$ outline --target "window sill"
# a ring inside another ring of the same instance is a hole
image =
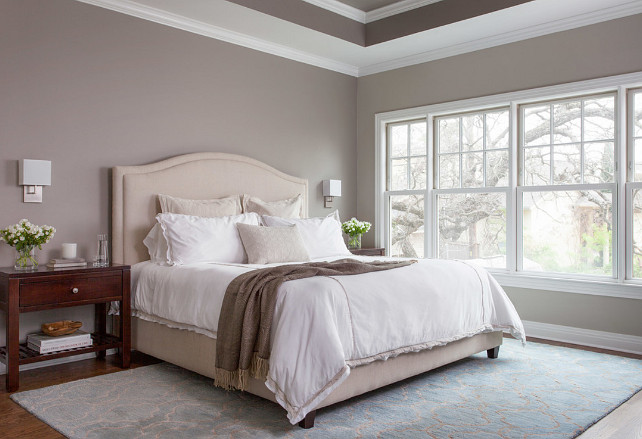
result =
[[[613,279],[598,279],[594,280],[582,279],[575,279],[560,277],[528,275],[489,270],[502,287],[513,287],[554,291],[623,298],[634,299],[642,299],[642,281],[636,281],[628,280],[623,282]]]

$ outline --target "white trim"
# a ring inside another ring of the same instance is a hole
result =
[[[642,86],[642,71],[632,73],[550,86],[524,90],[500,94],[429,105],[378,113],[376,115],[376,121],[386,123],[401,121],[407,118],[421,118],[429,115],[434,117],[454,112],[466,108],[475,111],[493,108],[502,105],[508,106],[513,101],[517,101],[521,104],[532,102],[548,98],[557,97],[561,98],[568,97],[589,92],[596,93],[611,91],[623,84],[627,84],[627,88]]]
[[[600,331],[572,327],[531,321],[523,321],[525,331],[527,336],[568,343],[636,354],[642,354],[642,337],[638,336]]]
[[[127,0],[77,0],[77,1],[105,8],[111,10],[172,27],[219,40],[311,65],[352,76],[358,76],[358,70],[356,66],[323,57],[251,36],[168,12],[163,10],[143,5]]]
[[[365,23],[369,23],[418,8],[442,1],[443,0],[402,0],[397,2],[365,13]]]
[[[540,290],[603,296],[642,300],[642,282],[639,281],[629,280],[622,282],[616,279],[606,278],[598,278],[591,280],[586,278],[580,279],[572,277],[564,277],[556,273],[546,273],[541,275],[537,275],[533,272],[523,273],[510,273],[506,271],[502,272],[493,270],[489,270],[502,287],[513,287]]]
[[[526,28],[417,54],[359,67],[353,64],[313,54],[259,38],[233,31],[166,11],[137,3],[131,0],[76,0],[78,1],[201,35],[263,52],[348,75],[358,77],[391,70],[510,43],[562,31],[636,14],[642,12],[642,1],[634,0],[626,4]],[[439,0],[406,0],[390,6],[399,6],[399,12],[404,12],[401,8],[411,8],[420,7]],[[336,6],[337,0],[304,0],[321,7],[327,6],[331,3]],[[351,7],[346,5],[342,10],[345,17]],[[365,14],[373,14],[389,7],[383,7]],[[364,46],[363,53],[369,49]]]
[[[623,5],[609,8],[599,11],[583,14],[568,18],[529,27],[522,29],[458,44],[417,54],[357,68],[359,77],[387,71],[440,59],[524,40],[576,28],[640,13],[642,13],[642,2],[634,1]]]
[[[61,364],[84,360],[94,358],[96,358],[96,353],[90,353],[81,354],[73,356],[54,359],[40,362],[32,363],[24,365],[19,366],[19,370],[22,371],[29,370]],[[0,375],[6,374],[6,365],[0,362]],[[117,349],[109,349],[106,351],[106,355],[111,355],[117,353]]]
[[[364,24],[367,22],[367,13],[361,10],[336,0],[302,0],[305,2],[327,10],[334,13]]]

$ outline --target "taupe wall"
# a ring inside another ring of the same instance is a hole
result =
[[[642,71],[642,59],[639,42],[642,35],[642,14],[625,18],[418,65],[360,78],[358,82],[358,97],[357,212],[360,219],[374,221],[375,143],[375,113],[551,85],[633,72]],[[517,289],[507,289],[523,319],[540,322],[642,336],[642,301],[591,296],[587,295]],[[374,233],[368,233],[365,242],[373,245]]]
[[[115,165],[142,164],[188,152],[215,151],[243,154],[265,162],[286,173],[310,179],[310,215],[325,215],[331,211],[323,208],[320,181],[329,178],[343,180],[343,196],[334,200],[344,217],[356,215],[356,79],[343,75],[171,28],[71,0],[0,0],[0,227],[12,224],[24,217],[36,223],[54,225],[59,232],[38,256],[41,263],[59,255],[62,242],[78,242],[80,255],[89,258],[95,250],[96,234],[109,231],[110,203],[110,168]],[[23,158],[52,160],[52,186],[44,188],[43,204],[22,204],[22,188],[17,186],[17,160]],[[91,325],[91,309],[74,314],[54,312],[24,315],[21,333],[34,329],[42,321],[76,317]],[[0,266],[13,265],[13,249],[0,243]],[[0,312],[0,340],[4,339],[4,315]]]

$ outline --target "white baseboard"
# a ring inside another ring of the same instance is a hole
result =
[[[529,321],[523,321],[525,331],[527,336],[599,348],[642,355],[642,337],[630,335],[585,329],[552,324]]]
[[[83,360],[93,358],[95,358],[96,354],[94,351],[89,353],[81,354],[73,356],[59,358],[40,362],[23,365],[19,366],[19,370],[22,371],[44,367]],[[6,365],[0,362],[0,375],[6,374]],[[109,349],[106,351],[106,355],[111,355],[117,353],[117,349]]]

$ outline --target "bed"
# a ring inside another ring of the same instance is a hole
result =
[[[144,267],[150,255],[142,241],[155,223],[155,217],[159,212],[157,194],[166,194],[187,199],[200,200],[220,198],[233,194],[250,194],[268,201],[284,199],[302,194],[300,217],[307,218],[309,189],[307,180],[285,174],[257,160],[237,155],[207,152],[183,155],[141,166],[118,166],[113,169],[112,216],[112,249],[114,262],[133,265],[132,278],[135,279],[136,267]],[[456,340],[430,345],[430,349],[417,349],[380,356],[371,361],[352,364],[349,370],[331,390],[295,416],[288,412],[289,420],[306,428],[313,426],[316,410],[444,365],[486,350],[490,359],[497,357],[504,331],[523,339],[523,328],[518,318],[514,322],[488,325],[477,333],[464,336]],[[142,312],[132,318],[132,348],[209,377],[215,377],[214,359],[216,348],[215,333],[162,318],[145,318]],[[266,386],[265,382],[252,378],[247,385],[248,392],[284,405],[282,399]],[[514,309],[506,298],[505,306]]]

